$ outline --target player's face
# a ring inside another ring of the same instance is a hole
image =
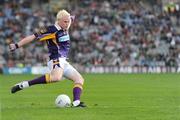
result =
[[[58,21],[59,26],[65,30],[68,30],[71,24],[71,20],[70,16],[65,16]]]

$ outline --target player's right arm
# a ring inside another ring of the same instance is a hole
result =
[[[21,47],[33,41],[33,39],[34,41],[36,37],[33,33],[33,35],[30,35],[24,38],[17,43],[12,43],[9,45],[10,51],[13,51],[20,47]]]
[[[19,48],[20,47],[21,47],[33,41],[34,40],[38,40],[43,38],[44,36],[45,35],[52,32],[50,28],[49,30],[50,27],[41,27],[37,32],[24,38],[17,43],[12,43],[9,45],[10,51],[13,51]],[[48,39],[48,36],[47,37]]]

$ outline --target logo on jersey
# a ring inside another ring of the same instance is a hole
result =
[[[70,40],[70,39],[69,35],[65,35],[58,38],[59,43],[60,42],[62,42]]]

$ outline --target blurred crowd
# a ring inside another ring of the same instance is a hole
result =
[[[179,21],[180,13],[170,14],[163,11],[161,4],[150,5],[146,3],[127,0],[112,0],[111,2],[107,1],[85,0],[79,2],[75,1],[71,1],[66,8],[70,13],[76,16],[76,18],[70,30],[71,44],[71,49],[69,58],[72,63],[85,66],[103,65],[116,66],[162,66],[175,67],[180,66],[180,19]],[[31,34],[41,26],[53,24],[55,19],[55,12],[43,11],[41,9],[33,10],[30,1],[26,0],[21,3],[4,2],[0,9],[0,68],[4,66],[12,67],[15,66],[21,67],[26,66],[40,66],[45,65],[48,59],[48,53],[44,42],[34,42],[20,49],[13,53],[10,53],[8,49],[8,44],[18,41],[27,35]]]

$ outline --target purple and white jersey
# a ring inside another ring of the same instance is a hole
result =
[[[65,57],[65,59],[68,55],[68,54],[70,47],[70,38],[68,32],[61,29],[60,26],[56,25],[52,25],[52,26],[45,27],[40,29],[39,32],[34,34],[35,35],[37,39],[41,41],[41,39],[46,41],[48,48],[49,52],[49,56],[50,60],[52,59],[56,59],[60,57]]]

